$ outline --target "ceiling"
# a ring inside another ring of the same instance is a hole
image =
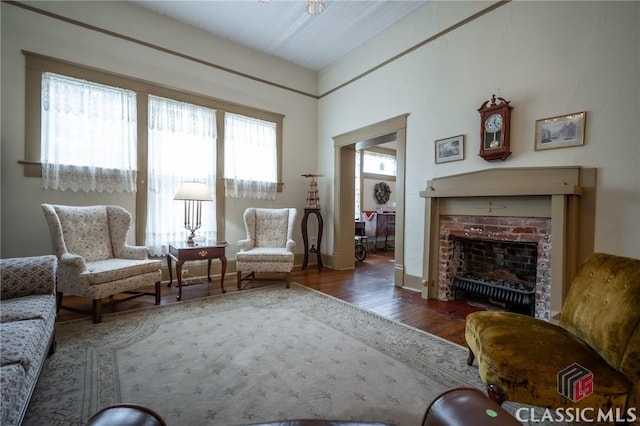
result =
[[[392,24],[427,2],[429,0],[326,0],[324,12],[311,16],[305,12],[306,0],[245,0],[167,1],[131,0],[140,6],[219,36],[291,62],[308,69],[319,71],[384,30]]]

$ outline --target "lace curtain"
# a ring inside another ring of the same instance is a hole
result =
[[[166,255],[168,250],[168,242],[186,240],[189,233],[184,227],[184,202],[173,199],[182,181],[196,181],[206,183],[215,201],[216,138],[216,110],[149,95],[148,106],[148,191],[146,237],[145,244],[150,248],[150,254],[155,256]],[[196,237],[215,241],[216,230],[215,202],[202,202],[202,227],[196,231]]]
[[[80,191],[135,192],[137,155],[136,146],[136,93],[131,91],[50,73],[44,73],[42,78],[41,129],[41,147],[42,184],[45,189]]]
[[[277,163],[276,124],[235,114],[225,113],[225,192],[227,196],[238,198],[268,199],[275,200],[277,189]]]

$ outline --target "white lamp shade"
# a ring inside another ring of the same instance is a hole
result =
[[[173,200],[185,200],[208,201],[212,201],[211,194],[206,184],[198,182],[182,182]]]

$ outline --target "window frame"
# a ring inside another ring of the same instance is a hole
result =
[[[397,151],[391,149],[378,147],[373,147],[363,148],[359,150],[360,156],[360,167],[361,179],[371,179],[378,180],[395,181],[397,176],[398,171],[397,158]],[[388,175],[366,172],[364,172],[364,155],[365,151],[369,151],[391,156],[396,157],[396,175]]]
[[[136,208],[137,212],[135,234],[137,244],[143,244],[146,222],[147,180],[147,148],[148,94],[168,98],[209,108],[216,109],[217,142],[216,187],[216,225],[219,241],[225,241],[225,225],[224,154],[224,114],[227,112],[276,123],[277,174],[278,186],[277,192],[282,192],[283,183],[282,176],[283,114],[273,112],[238,104],[191,92],[175,89],[151,82],[62,60],[23,50],[26,66],[25,107],[25,145],[24,160],[18,162],[24,166],[24,177],[41,177],[41,91],[42,73],[50,72],[135,91],[137,102],[137,177]]]

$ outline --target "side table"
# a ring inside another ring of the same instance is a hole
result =
[[[207,276],[209,283],[211,280],[210,272],[211,266],[212,259],[220,259],[222,268],[221,271],[221,291],[225,294],[224,279],[226,271],[227,261],[225,254],[226,243],[219,244],[214,242],[206,242],[190,245],[185,241],[169,243],[169,252],[167,256],[167,262],[169,273],[170,281],[168,285],[170,287],[172,283],[172,260],[176,261],[176,270],[178,285],[178,291],[177,300],[181,300],[182,294],[182,265],[187,261],[208,259],[208,265]]]
[[[323,269],[320,249],[323,230],[323,220],[319,208],[304,208],[304,215],[302,219],[302,232],[304,247],[304,256],[302,269],[304,269],[308,266],[309,253],[316,253],[317,261],[317,266],[319,270]],[[307,223],[310,214],[314,214],[317,218],[318,223],[317,248],[313,244],[311,249],[309,249]]]

